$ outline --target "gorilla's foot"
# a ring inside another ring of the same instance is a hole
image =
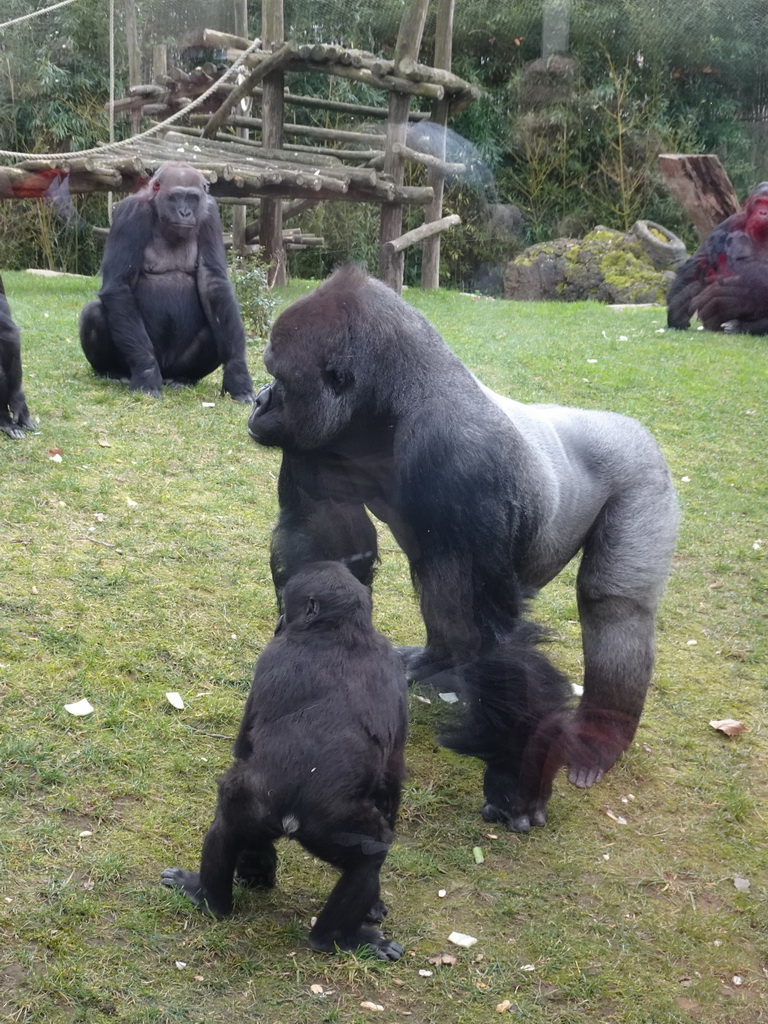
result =
[[[309,934],[309,946],[316,951],[334,953],[340,950],[353,952],[362,949],[367,949],[378,959],[385,961],[396,961],[402,956],[404,949],[401,945],[385,937],[379,929],[371,925],[362,925],[357,929],[347,933],[335,930],[320,933],[315,926]]]
[[[198,873],[175,867],[164,869],[161,874],[161,882],[165,887],[180,889],[191,903],[202,911],[218,919],[224,916],[225,912],[213,907],[200,881],[200,877]]]
[[[451,658],[438,656],[431,652],[429,647],[402,647],[397,650],[405,664],[406,676],[409,683],[418,682],[424,684],[437,691],[446,692],[461,692],[462,686],[462,674],[459,668]]]
[[[580,706],[566,733],[566,759],[569,781],[578,788],[590,788],[601,781],[605,774],[619,759],[629,746],[636,730],[638,721],[636,717],[622,712],[597,708],[584,709]]]
[[[481,813],[486,822],[500,822],[511,832],[528,832],[533,827],[543,826],[547,820],[547,804],[552,791],[552,776],[555,770],[554,766],[545,770],[543,765],[526,764],[486,766],[483,785],[485,800]]]
[[[521,833],[529,832],[531,828],[545,825],[547,820],[546,801],[536,801],[526,809],[519,808],[513,809],[512,806],[503,807],[486,800],[481,811],[484,822],[501,822],[510,832]]]

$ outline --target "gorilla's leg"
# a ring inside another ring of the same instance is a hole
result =
[[[190,338],[178,339],[165,350],[157,352],[158,360],[165,385],[172,387],[192,385],[215,370],[221,363],[214,338],[208,326],[204,325]]]
[[[105,310],[101,300],[97,298],[87,303],[80,314],[79,329],[81,346],[86,358],[96,373],[100,375],[123,380],[127,383],[130,376],[130,369],[113,342]]]
[[[242,837],[227,824],[226,816],[219,808],[203,843],[199,872],[188,871],[177,867],[165,869],[161,875],[162,883],[168,887],[179,888],[195,906],[217,918],[222,918],[232,912],[232,890],[235,871],[241,872],[245,880],[257,884],[270,885],[274,883],[275,852],[270,838],[253,827],[254,821],[248,821],[248,837],[246,846]]]
[[[641,714],[654,664],[655,612],[668,574],[678,522],[678,508],[671,485],[623,496],[609,503],[603,511],[585,547],[576,583],[584,657],[584,694],[567,734],[566,753],[570,782],[585,789],[600,781],[631,743]]]
[[[310,932],[309,943],[314,950],[334,953],[337,949],[353,951],[367,946],[377,958],[383,960],[398,960],[403,952],[403,947],[386,937],[373,923],[381,920],[387,911],[380,899],[380,871],[392,839],[392,831],[381,813],[376,808],[357,805],[346,808],[334,808],[333,820],[317,821],[313,836],[304,834],[299,838],[309,851],[339,869],[341,875]]]
[[[275,848],[271,842],[257,848],[249,846],[242,850],[238,858],[235,877],[245,885],[255,887],[271,888],[275,885],[276,877],[277,855]]]

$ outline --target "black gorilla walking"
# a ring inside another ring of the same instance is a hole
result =
[[[106,244],[102,268],[103,283],[98,298],[85,305],[80,318],[80,339],[85,356],[98,374],[127,380],[131,388],[159,397],[162,384],[177,385],[193,383],[223,365],[223,390],[239,401],[253,401],[253,386],[245,361],[245,334],[234,293],[228,278],[220,217],[215,201],[207,194],[207,185],[201,173],[187,163],[163,163],[142,190],[118,203]]]
[[[234,872],[249,884],[271,886],[275,883],[276,860],[275,841],[282,836],[297,839],[308,851],[339,869],[342,874],[309,935],[312,948],[330,952],[369,946],[379,959],[397,960],[404,950],[375,927],[387,913],[379,895],[379,873],[392,840],[404,772],[403,753],[407,728],[407,688],[400,659],[388,642],[372,628],[370,592],[340,563],[314,563],[295,575],[284,589],[284,620],[260,657],[234,749],[235,763],[220,782],[216,815],[204,842],[199,873],[171,867],[162,873],[163,884],[182,889],[193,903],[217,917],[231,913]]]
[[[473,710],[457,747],[486,761],[484,816],[518,831],[543,822],[552,773],[565,761],[572,783],[585,788],[599,781],[629,745],[639,721],[653,667],[656,608],[667,578],[678,522],[676,498],[662,454],[648,432],[636,421],[613,413],[518,403],[486,389],[460,362],[428,322],[384,285],[349,265],[280,314],[263,358],[275,381],[260,392],[248,423],[255,441],[284,449],[279,482],[280,515],[273,536],[272,564],[277,590],[309,559],[340,558],[367,584],[372,580],[377,538],[365,508],[387,523],[408,558],[426,627],[427,646],[411,653],[408,677],[422,680],[442,672],[441,688],[463,690]],[[535,633],[523,621],[526,599],[556,576],[581,549],[577,592],[584,656],[584,697],[573,715],[561,712],[557,729],[551,713],[563,700],[556,672],[534,648]],[[541,735],[548,735],[552,750],[541,757]]]

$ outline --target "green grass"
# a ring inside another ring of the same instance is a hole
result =
[[[481,766],[436,747],[432,726],[437,709],[412,698],[409,768],[398,839],[385,867],[389,933],[408,949],[398,965],[309,952],[305,935],[334,878],[295,844],[282,844],[278,888],[267,894],[239,892],[233,917],[216,924],[158,884],[166,865],[194,866],[214,806],[216,777],[227,767],[254,661],[272,633],[276,609],[267,566],[279,458],[248,441],[245,408],[219,396],[220,374],[156,401],[93,377],[79,350],[76,316],[97,282],[6,273],[5,288],[22,331],[27,398],[41,430],[20,442],[0,437],[2,591],[0,610],[0,1020],[56,1024],[64,1022],[311,1024],[412,1021],[416,1024],[482,1024],[506,1018],[494,1008],[508,999],[517,1021],[541,1024],[747,1024],[768,1020],[766,673],[766,470],[768,339],[663,330],[665,310],[614,311],[594,304],[516,304],[445,293],[407,292],[464,360],[490,386],[519,399],[607,408],[635,415],[654,431],[670,462],[684,511],[679,550],[660,616],[657,671],[637,741],[600,787],[583,794],[558,777],[547,827],[523,838],[486,826],[479,817]],[[376,625],[396,643],[420,642],[422,629],[404,558],[386,533],[375,592]],[[581,663],[571,567],[539,597],[535,614],[554,629],[553,658],[576,678]],[[748,730],[729,740],[707,724],[723,716],[742,719]],[[90,718],[71,718],[62,706],[85,696],[96,708]],[[479,938],[471,950],[451,949],[446,936],[455,929]],[[266,378],[256,344],[249,357],[257,381]],[[163,695],[180,691],[188,708],[174,712]],[[296,281],[280,298],[289,302],[309,286]],[[429,963],[440,952],[456,954],[455,966]],[[386,1007],[383,1013],[360,1008],[365,999]],[[747,893],[735,889],[736,875],[750,880]],[[471,849],[480,845],[486,861],[476,865]]]

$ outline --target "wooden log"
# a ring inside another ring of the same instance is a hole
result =
[[[452,214],[435,221],[424,223],[418,227],[396,238],[383,243],[385,250],[391,254],[399,253],[410,246],[442,232],[451,227],[461,223],[460,215]]]
[[[274,198],[265,196],[259,211],[259,230],[268,266],[268,284],[281,286],[286,283],[285,255],[282,239],[282,193]],[[284,100],[284,62],[280,62],[265,78],[262,93],[262,140],[265,146],[276,149],[283,147]],[[281,48],[284,44],[284,15],[283,0],[262,0],[262,33],[264,45]]]
[[[307,164],[323,168],[339,166],[341,162],[331,151],[323,152],[314,147],[303,147],[306,152],[297,152],[298,147],[287,147],[283,149],[274,149],[263,146],[261,140],[237,138],[219,131],[212,139],[204,141],[209,144],[221,143],[227,146],[235,146],[236,151],[251,154],[261,160],[277,160],[297,164]],[[167,132],[165,137],[169,138],[184,135],[197,140],[197,145],[203,142],[200,129],[175,124],[172,132]],[[190,115],[189,121],[207,124],[208,115]]]
[[[328,129],[312,126],[289,124],[283,124],[283,132],[288,135],[311,138],[327,141],[335,141],[373,146],[378,145],[383,146],[387,136],[379,134],[355,132],[338,129]],[[229,119],[229,125],[257,128],[263,128],[263,119],[237,116]]]
[[[218,31],[206,28],[202,32],[200,39],[200,45],[216,49],[233,49],[243,51],[249,48],[253,42],[260,43],[259,39],[251,41],[242,36]]]
[[[404,266],[402,250],[394,251],[386,245],[401,235],[403,207],[396,197],[391,203],[382,206],[380,221],[379,277],[399,294],[402,290]],[[407,132],[410,97],[405,91],[394,91],[390,97],[384,172],[391,177],[395,189],[403,187],[404,175],[404,159],[401,153],[395,150],[395,143],[405,145]],[[401,19],[395,49],[395,75],[398,75],[400,62],[408,58],[415,60],[419,52],[425,23],[429,0],[411,0]],[[428,87],[440,91],[436,98],[443,98],[443,86],[431,85]],[[429,189],[432,199],[435,194]]]
[[[438,0],[436,16],[434,63],[437,68],[450,70],[452,59],[453,28],[455,0]],[[439,278],[441,243],[441,233],[436,233],[425,240],[422,253],[421,289],[437,289],[439,285]],[[424,210],[425,224],[440,221],[443,213],[444,173],[438,166],[428,168],[427,183],[434,191],[434,199]],[[445,161],[446,149],[445,131],[449,113],[449,100],[443,99],[432,104],[432,120],[443,129],[438,157]]]
[[[213,136],[226,119],[230,111],[239,100],[249,94],[251,87],[272,73],[281,70],[289,60],[292,52],[291,44],[283,42],[270,56],[266,58],[237,86],[233,88],[219,108],[211,117],[203,131],[203,137],[209,137]]]
[[[456,163],[446,162],[438,157],[416,151],[401,143],[395,143],[396,151],[402,154],[405,158],[434,169],[440,171],[441,175],[460,175],[466,172],[466,165],[462,163]]]
[[[420,63],[409,57],[404,57],[400,62],[397,69],[398,75],[413,81],[434,83],[443,86],[448,92],[467,92],[471,87],[469,83],[458,76],[445,69],[437,67],[431,67]]]
[[[716,226],[741,208],[734,189],[717,155],[713,154],[663,154],[657,159],[668,188],[681,204],[694,225],[702,242]]]

